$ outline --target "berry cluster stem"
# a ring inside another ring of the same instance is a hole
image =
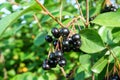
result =
[[[64,27],[64,25],[56,18],[45,8],[45,6],[40,3],[39,0],[35,0],[44,11],[54,20],[62,27]]]
[[[80,19],[84,22],[82,23],[85,23],[85,21],[84,17],[80,16],[76,17],[78,18],[73,18],[72,21],[69,22],[66,26],[68,27],[75,23],[76,22]]]
[[[66,73],[63,67],[60,67],[61,70],[64,76],[65,77],[66,77]]]
[[[76,4],[77,4],[80,15],[84,18],[83,13],[79,3],[78,0],[76,0]],[[86,19],[84,19],[84,20],[85,20]]]
[[[63,0],[60,0],[60,5],[61,3],[60,8],[60,20],[62,23],[62,14],[63,4]]]
[[[39,24],[39,20],[37,16],[36,15],[35,13],[33,16],[38,25],[39,28],[42,32],[42,27],[40,23]]]
[[[89,22],[89,0],[86,0],[86,28],[88,28]]]

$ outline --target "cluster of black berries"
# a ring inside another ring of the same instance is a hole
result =
[[[55,52],[50,53],[49,58],[50,59],[46,59],[43,63],[43,69],[48,70],[51,68],[57,67],[56,66],[58,63],[60,67],[64,67],[66,63],[66,61],[64,57],[63,58],[63,53],[66,52],[68,52],[72,50],[78,52],[76,51],[80,51],[80,49],[79,49],[81,45],[81,38],[79,34],[74,34],[71,36],[69,36],[70,32],[69,29],[64,27],[64,28],[59,29],[57,28],[53,28],[51,31],[51,32],[54,37],[54,40],[52,36],[48,35],[45,37],[45,40],[50,43],[52,43],[55,49]]]
[[[113,5],[108,5],[110,6],[106,5],[104,9],[100,11],[102,12],[101,13],[110,12],[114,11],[112,12],[117,11],[117,7]]]
[[[61,67],[64,67],[66,64],[66,60],[63,56],[63,53],[61,51],[57,50],[57,51],[50,53],[49,58],[50,59],[47,59],[44,61],[42,66],[44,70],[51,70],[49,69],[54,68],[58,65],[57,64]]]
[[[61,28],[60,30],[56,28],[53,28],[51,31],[52,35],[56,38],[53,40],[52,36],[48,35],[45,37],[45,39],[46,41],[51,43],[52,42],[53,42],[53,46],[56,48],[57,47],[59,47],[59,51],[60,50],[63,52],[68,52],[72,50],[75,51],[79,51],[79,49],[81,45],[81,38],[79,34],[73,34],[72,36],[68,36],[70,32],[69,29],[64,27],[65,28]],[[61,41],[57,38],[60,38],[61,35],[62,39]]]
[[[120,80],[120,76],[119,78],[118,74],[114,74],[114,75],[109,76],[109,79],[105,78],[104,80]]]

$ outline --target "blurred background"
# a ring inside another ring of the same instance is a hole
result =
[[[65,79],[58,65],[56,68],[55,68],[48,71],[43,70],[41,66],[42,66],[42,63],[47,57],[48,52],[50,48],[49,44],[44,40],[45,35],[50,34],[51,36],[51,29],[52,27],[56,27],[60,28],[60,26],[53,20],[47,15],[43,12],[41,11],[39,12],[30,12],[26,14],[21,16],[18,20],[15,21],[13,25],[8,28],[7,29],[1,37],[0,35],[0,80],[65,80]],[[35,1],[33,0],[0,0],[0,19],[12,13],[25,9],[31,4]],[[79,15],[79,13],[77,5],[74,0],[63,0],[63,5],[62,20],[63,24],[67,24],[68,22],[72,20],[72,18]],[[69,73],[79,61],[79,56],[84,54],[82,53],[84,52],[68,52],[70,53],[65,53],[64,55],[67,60],[67,64],[64,68],[67,74],[68,73]],[[60,18],[60,14],[61,0],[40,0],[41,3],[45,5],[45,6],[55,17],[59,19]],[[98,4],[97,1],[103,1],[101,0],[90,0],[90,10],[90,16],[92,16],[96,14],[96,5]],[[85,16],[85,0],[79,0],[83,13]],[[90,69],[86,76],[86,78],[89,78],[91,76],[91,72]],[[80,22],[79,22],[75,24],[82,27],[84,25]],[[39,23],[37,23],[36,16],[39,21]],[[79,71],[84,70],[84,69],[79,68]],[[75,76],[78,77],[81,77],[76,74]],[[89,67],[89,63],[88,65],[84,65],[88,67]],[[114,0],[112,0],[114,4],[115,0]],[[77,78],[75,79],[78,80]]]

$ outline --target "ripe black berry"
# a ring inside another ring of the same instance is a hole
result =
[[[58,58],[62,57],[63,55],[64,54],[60,51],[55,51],[55,57]]]
[[[81,41],[77,41],[73,42],[73,47],[80,47],[81,45]]]
[[[63,46],[62,48],[63,52],[70,52],[71,48],[69,47],[65,47]]]
[[[69,41],[68,40],[64,40],[62,43],[62,46],[65,47],[69,47]]]
[[[117,7],[113,5],[105,5],[105,7],[102,11],[101,9],[101,13],[109,12],[114,11],[112,12],[117,11]]]
[[[51,32],[55,38],[59,38],[60,36],[59,30],[56,28],[52,28]]]
[[[72,38],[70,37],[66,40],[68,40],[71,45],[73,42]]]
[[[42,68],[45,70],[50,70],[50,65],[48,64],[48,60],[45,60],[42,65]]]
[[[50,53],[49,58],[50,59],[54,60],[55,58],[55,53]]]
[[[65,58],[61,58],[58,62],[58,63],[60,67],[64,67],[66,65],[66,61]]]
[[[53,40],[52,36],[48,35],[45,37],[45,40],[50,43],[50,42],[54,41]]]
[[[61,36],[66,37],[68,36],[70,32],[69,29],[64,27],[65,28],[61,28],[60,31]]]
[[[75,34],[72,36],[72,40],[75,41],[82,39],[81,38],[79,34]]]
[[[43,64],[42,67],[44,70],[50,70],[50,65],[48,64]]]
[[[51,60],[50,58],[49,63],[50,67],[52,68],[56,67],[57,63],[57,60]]]

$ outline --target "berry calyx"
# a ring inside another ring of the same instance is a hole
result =
[[[52,28],[51,32],[55,38],[59,38],[60,36],[59,30],[56,28]]]
[[[45,37],[45,40],[50,43],[50,42],[54,41],[53,40],[52,36],[48,35]]]

